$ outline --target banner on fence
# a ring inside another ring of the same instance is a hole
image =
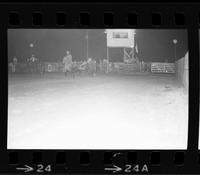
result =
[[[175,64],[173,63],[166,63],[155,62],[151,63],[151,72],[156,73],[175,73]]]

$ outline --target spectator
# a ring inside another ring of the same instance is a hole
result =
[[[17,63],[18,61],[16,56],[14,56],[13,61],[12,72],[15,73],[16,71]]]

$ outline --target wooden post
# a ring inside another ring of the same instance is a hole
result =
[[[123,51],[124,51],[123,61],[125,61],[126,55],[126,51],[124,47]]]
[[[89,38],[88,34],[88,30],[86,30],[86,56],[87,58],[86,57],[87,61],[89,56],[88,55],[88,42]]]
[[[107,74],[109,71],[109,47],[107,47],[107,62],[108,60],[107,69]]]
[[[132,47],[132,59],[134,59],[135,58],[134,47]]]

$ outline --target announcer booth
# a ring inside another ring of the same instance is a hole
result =
[[[133,68],[133,66],[136,62],[138,65],[138,58],[136,57],[137,47],[136,43],[135,42],[136,29],[106,29],[105,32],[107,36],[107,57],[108,63],[110,59],[109,56],[109,48],[123,48],[123,57],[124,63],[122,63],[123,64],[125,63],[130,64],[131,64]]]
[[[134,29],[106,29],[105,32],[107,36],[107,59],[109,59],[109,48],[124,48],[124,58],[130,57],[128,58],[134,58],[135,38],[136,30]]]

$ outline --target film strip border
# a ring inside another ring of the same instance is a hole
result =
[[[144,27],[148,26],[149,27],[166,27],[173,26],[177,28],[182,28],[187,26],[189,20],[183,11],[176,11],[168,16],[167,17],[167,12],[161,12],[158,10],[145,14],[145,13],[136,12],[131,10],[125,14],[121,16],[121,13],[117,12],[117,13],[110,10],[106,10],[100,13],[99,12],[100,16],[95,16],[95,12],[91,12],[90,10],[82,10],[75,15],[73,13],[67,12],[63,9],[61,9],[52,14],[52,19],[51,16],[49,22],[49,17],[46,13],[39,10],[40,9],[36,9],[31,13],[27,13],[29,16],[24,17],[26,12],[22,11],[17,11],[13,10],[9,12],[9,19],[8,21],[9,27],[19,27],[23,26],[39,27],[48,27],[53,25],[53,27],[68,27],[72,26],[81,27],[101,27],[99,28],[106,27],[113,27],[118,26],[122,23],[123,27],[135,27],[139,26]],[[145,19],[148,19],[148,23],[144,24]],[[200,23],[200,16],[199,21]]]
[[[128,151],[120,150],[110,151],[106,150],[98,151],[85,150],[81,151],[72,150],[68,151],[11,151],[5,154],[6,159],[2,162],[4,166],[1,167],[1,172],[5,173],[8,171],[7,167],[9,167],[9,173],[21,173],[25,172],[34,173],[103,173],[101,174],[110,173],[121,173],[125,174],[142,173],[174,173],[178,172],[191,174],[199,172],[200,164],[200,156],[197,154],[192,154],[188,152],[180,151],[135,151]],[[190,156],[195,157],[196,162],[190,162]]]
[[[115,4],[109,3],[81,4],[77,3],[61,4],[52,3],[28,4],[23,3],[9,4],[0,4],[0,17],[1,23],[0,27],[1,35],[0,43],[2,47],[1,57],[7,58],[7,29],[10,28],[127,28],[172,29],[187,29],[188,33],[189,59],[190,70],[189,79],[191,80],[196,77],[194,81],[190,81],[190,86],[189,90],[190,96],[189,101],[190,105],[188,143],[188,147],[187,151],[175,150],[158,151],[152,150],[109,150],[65,150],[61,151],[51,150],[34,150],[6,150],[7,136],[7,114],[5,109],[7,109],[6,103],[2,104],[3,109],[1,118],[0,119],[1,127],[0,164],[0,173],[58,173],[121,173],[125,174],[156,173],[184,173],[191,174],[200,172],[200,155],[198,149],[198,131],[199,126],[198,107],[199,98],[198,94],[199,86],[199,72],[196,66],[199,60],[199,48],[198,33],[200,21],[200,4],[168,4],[160,4],[156,3],[152,4],[125,4],[121,3]],[[6,94],[7,88],[6,71],[2,71],[2,77],[3,89],[2,93]],[[2,59],[0,65],[6,65],[6,59]]]
[[[62,11],[61,11],[56,12],[56,13],[53,21],[56,27],[63,27],[70,24],[70,19],[68,19],[68,16],[66,12]],[[74,22],[79,24],[80,26],[85,27],[89,27],[91,24],[91,13],[87,11],[83,11],[79,13],[79,17],[75,17],[77,18]],[[45,25],[45,19],[46,15],[43,13],[39,11],[34,11],[31,16],[30,21],[31,22],[32,20],[32,26],[37,26],[37,27]],[[21,19],[21,14],[18,12],[13,11],[9,13],[9,19],[8,24],[12,27],[17,27],[24,24],[23,21],[23,16]],[[114,26],[116,21],[114,13],[110,11],[107,11],[103,13],[103,19],[100,20],[102,20],[105,27]],[[133,12],[129,12],[125,18],[127,23],[130,27],[132,26],[136,26],[140,23],[139,18],[140,20],[140,15],[137,14],[139,13]],[[160,26],[163,24],[164,20],[161,12],[154,12],[152,13],[151,14],[151,25],[154,26]],[[185,23],[185,16],[183,12],[175,12],[173,19],[174,24],[178,27],[184,27]]]
[[[116,27],[125,28],[141,28],[145,27],[152,28],[167,28],[171,27],[176,28],[186,28],[191,22],[192,18],[194,23],[199,26],[200,20],[200,13],[198,8],[198,4],[189,5],[187,4],[161,4],[163,5],[155,4],[142,4],[144,5],[137,4],[133,4],[127,5],[123,4],[118,4],[114,5],[111,3],[104,4],[102,3],[90,4],[92,3],[84,4],[74,4],[72,3],[63,5],[53,4],[25,4],[21,3],[23,4],[1,5],[5,7],[2,12],[4,16],[3,20],[7,26],[16,28],[19,27],[30,27],[43,28],[48,27],[55,28],[64,27],[89,28],[87,27],[96,28],[118,28]],[[5,19],[5,15],[9,17]]]

